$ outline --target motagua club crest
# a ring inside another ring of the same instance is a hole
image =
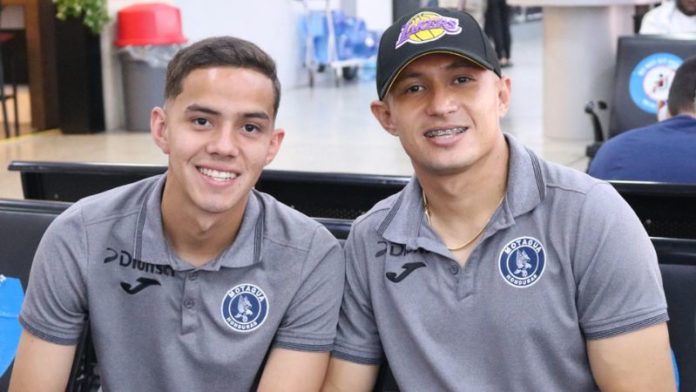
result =
[[[533,237],[526,236],[515,239],[507,243],[500,252],[499,263],[499,270],[505,282],[514,287],[521,288],[529,287],[535,284],[541,277],[545,269],[546,256],[544,248],[540,241]]]
[[[223,319],[228,326],[235,331],[244,333],[254,331],[262,325],[268,316],[269,310],[269,301],[263,290],[254,284],[244,283],[236,286],[229,290],[225,295],[222,301],[221,310]]]

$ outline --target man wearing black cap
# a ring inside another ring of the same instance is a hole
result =
[[[386,31],[381,40],[377,65],[378,101],[371,103],[372,112],[385,130],[399,138],[415,169],[415,177],[401,192],[382,201],[356,221],[345,245],[347,278],[338,331],[324,390],[371,391],[380,365],[386,358],[402,391],[666,391],[675,389],[670,357],[665,300],[655,254],[648,237],[634,213],[610,185],[568,168],[543,161],[511,136],[502,133],[499,120],[507,112],[510,99],[510,79],[502,74],[495,52],[472,16],[434,7],[404,16]]]

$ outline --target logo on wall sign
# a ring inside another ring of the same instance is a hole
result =
[[[670,53],[656,53],[646,57],[638,63],[631,73],[629,81],[629,93],[633,102],[642,110],[653,115],[657,113],[657,104],[659,100],[667,100],[668,94],[675,71],[684,62],[682,58]]]
[[[433,41],[442,37],[446,34],[455,35],[460,33],[462,29],[459,25],[459,20],[455,18],[444,17],[434,12],[422,12],[415,15],[402,26],[400,34],[395,47],[398,48],[408,42],[415,44],[420,44]]]
[[[541,277],[545,268],[545,251],[543,246],[540,241],[532,237],[525,236],[513,240],[507,243],[501,251],[499,259],[499,268],[501,275],[506,282],[514,287],[523,288],[533,286]]]
[[[245,283],[236,286],[229,290],[223,298],[221,307],[222,317],[226,324],[232,329],[239,332],[250,332],[260,327],[266,319],[269,311],[269,304],[268,299],[264,292],[257,285]]]

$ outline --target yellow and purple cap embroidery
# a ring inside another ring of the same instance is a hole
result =
[[[409,42],[416,44],[420,44],[437,40],[446,34],[455,35],[461,33],[461,28],[459,25],[459,20],[456,18],[445,17],[430,11],[425,11],[415,15],[402,26],[400,35],[396,43],[395,49],[400,47]]]

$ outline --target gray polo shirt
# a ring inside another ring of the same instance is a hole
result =
[[[356,221],[345,245],[347,279],[333,356],[357,363],[379,364],[385,353],[399,386],[405,391],[596,391],[586,351],[586,339],[597,339],[617,335],[667,321],[666,306],[655,251],[639,220],[611,185],[574,170],[543,161],[508,135],[510,153],[508,186],[505,200],[499,207],[464,267],[460,266],[425,219],[419,183],[414,180],[399,193],[379,203]]]
[[[236,241],[217,258],[197,269],[177,257],[163,235],[160,211],[160,198],[166,176],[158,176],[79,201],[54,221],[40,243],[32,266],[31,277],[20,319],[23,326],[34,335],[57,344],[76,344],[83,326],[85,315],[89,315],[104,391],[248,391],[268,351],[272,346],[303,351],[330,351],[333,345],[344,280],[343,254],[338,241],[319,223],[259,192],[252,191]]]

